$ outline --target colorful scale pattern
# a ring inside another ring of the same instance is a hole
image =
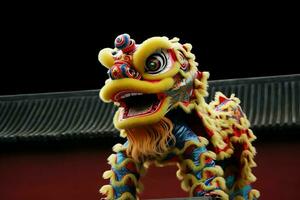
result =
[[[110,185],[103,186],[100,192],[101,192],[107,195],[107,199],[136,199],[136,193],[138,189],[142,187],[138,182],[140,175],[141,166],[132,159],[127,157],[126,152],[126,148],[122,145],[117,145],[113,148],[116,154],[112,154],[108,159],[109,163],[111,166],[111,170],[107,171],[103,174],[103,178],[110,179]]]

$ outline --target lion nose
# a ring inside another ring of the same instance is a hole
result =
[[[115,62],[114,66],[113,66],[108,70],[108,74],[111,79],[114,80],[118,79],[127,78],[141,79],[141,76],[139,72],[138,72],[127,63],[123,62]]]

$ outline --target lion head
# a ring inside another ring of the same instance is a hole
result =
[[[115,49],[107,48],[101,50],[98,57],[101,64],[107,68],[109,78],[100,92],[100,98],[105,102],[114,102],[118,109],[114,117],[114,124],[117,129],[122,129],[132,133],[128,138],[133,143],[137,146],[137,150],[141,154],[151,154],[151,152],[161,152],[165,150],[167,141],[171,137],[172,123],[165,116],[168,111],[179,106],[189,113],[194,106],[199,96],[203,95],[206,91],[206,81],[208,74],[197,71],[197,65],[194,54],[191,53],[192,46],[189,44],[180,44],[178,38],[169,39],[166,37],[153,37],[146,40],[142,44],[137,44],[132,40],[128,34],[122,34],[115,39]],[[136,135],[132,132],[140,132]],[[143,133],[146,129],[148,133]]]
[[[155,123],[162,119],[169,110],[179,105],[186,107],[193,100],[194,92],[194,80],[203,74],[197,71],[197,64],[195,61],[195,57],[191,52],[192,46],[189,44],[180,44],[179,39],[175,38],[170,40],[166,37],[153,37],[138,45],[130,38],[128,34],[122,34],[115,39],[115,49],[108,48],[101,50],[98,57],[101,64],[108,69],[109,78],[100,92],[100,98],[106,102],[114,102],[118,109],[114,118],[114,124],[116,128],[121,129],[136,127]]]

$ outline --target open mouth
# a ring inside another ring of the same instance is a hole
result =
[[[121,120],[133,117],[150,115],[154,113],[159,110],[165,98],[165,94],[147,94],[136,92],[123,91],[118,93],[114,95],[113,99],[120,108],[120,113],[119,117]]]

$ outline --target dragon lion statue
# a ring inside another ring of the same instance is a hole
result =
[[[180,44],[178,38],[169,39],[165,37],[153,37],[137,45],[128,34],[121,34],[115,40],[115,49],[105,48],[100,51],[98,57],[101,64],[107,68],[109,77],[100,91],[100,98],[105,102],[113,102],[118,108],[113,118],[114,125],[120,132],[120,136],[128,138],[124,144],[118,144],[113,147],[114,153],[107,159],[112,169],[103,173],[103,179],[110,179],[110,184],[102,187],[99,191],[109,199],[138,199],[138,195],[142,190],[142,185],[138,178],[145,173],[150,164],[155,164],[161,166],[169,164],[175,164],[179,167],[176,174],[181,183],[181,187],[192,197],[210,196],[222,199],[236,199],[254,200],[259,198],[259,191],[250,186],[256,179],[251,169],[257,165],[254,161],[255,149],[251,144],[256,138],[249,127],[249,122],[239,106],[240,100],[232,95],[228,98],[218,91],[213,102],[208,104],[204,101],[207,94],[207,80],[210,73],[198,71],[195,56],[191,52],[192,44]]]

